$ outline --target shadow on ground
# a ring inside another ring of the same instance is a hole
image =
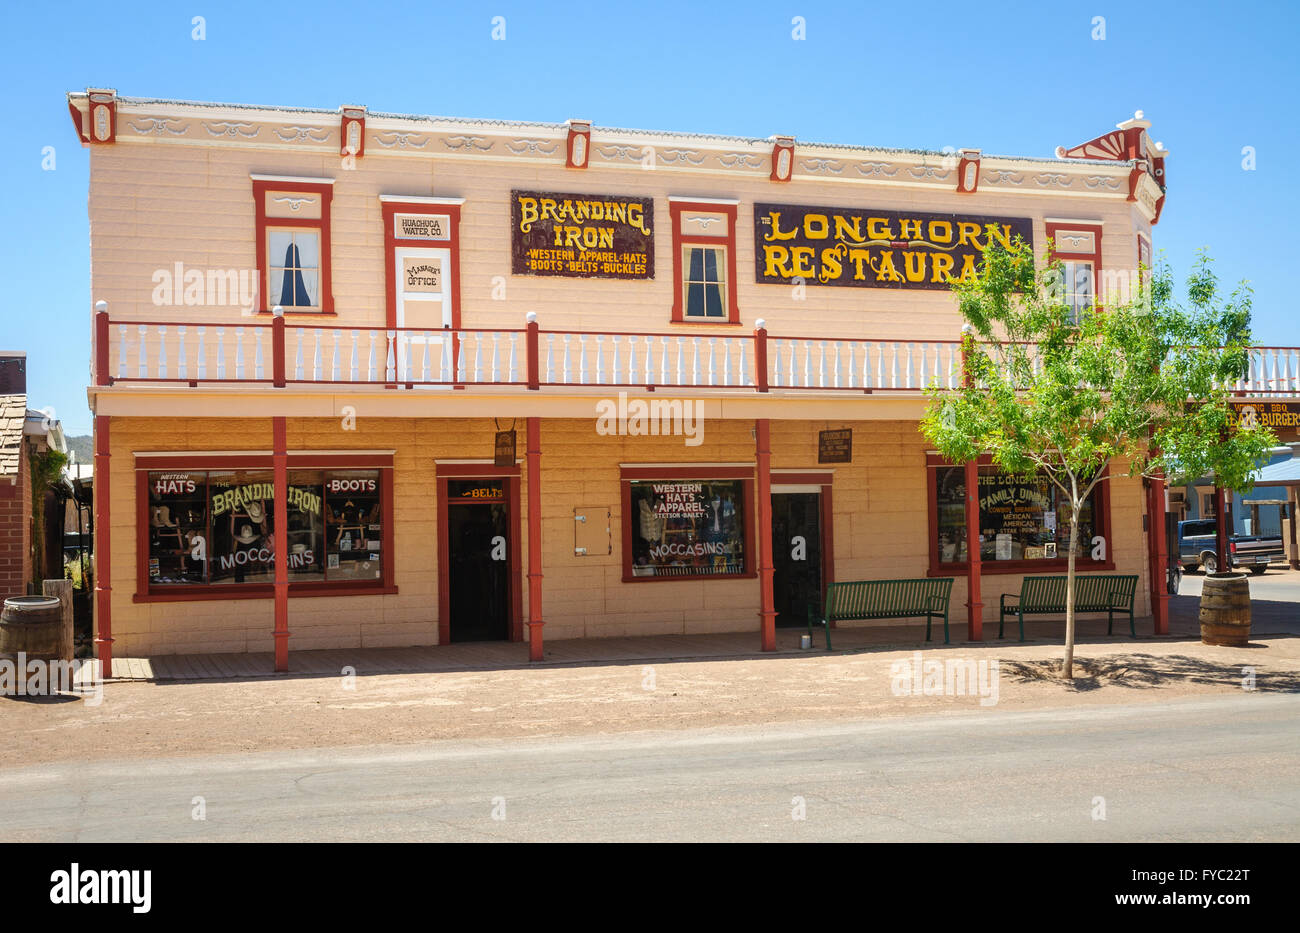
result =
[[[1189,684],[1244,687],[1251,671],[1242,665],[1221,663],[1206,659],[1180,655],[1161,656],[1134,653],[1113,656],[1098,660],[1075,657],[1073,683],[1060,680],[1060,658],[1025,661],[1000,661],[1000,671],[1020,683],[1053,682],[1068,690],[1086,692],[1108,686],[1116,686],[1137,689],[1163,687],[1184,683]],[[1254,690],[1264,693],[1300,693],[1300,671],[1261,672],[1256,669],[1254,673]]]

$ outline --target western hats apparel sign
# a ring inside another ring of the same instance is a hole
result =
[[[511,193],[512,273],[552,276],[630,279],[654,279],[653,199],[617,195],[559,194],[515,190]]]
[[[926,289],[948,289],[953,282],[974,278],[985,250],[993,243],[1008,246],[1018,234],[1032,248],[1033,236],[1031,219],[765,204],[754,205],[756,280],[759,284],[793,284]]]

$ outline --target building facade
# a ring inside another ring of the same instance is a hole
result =
[[[960,320],[949,285],[972,272],[989,244],[1021,236],[1040,253],[1050,240],[1066,265],[1065,298],[1081,305],[1129,282],[1152,256],[1152,231],[1165,205],[1165,151],[1151,142],[1141,115],[1050,159],[989,156],[975,149],[946,153],[609,129],[578,121],[555,125],[400,116],[347,106],[331,111],[146,100],[95,89],[67,96],[74,127],[90,154],[92,403],[96,437],[97,632],[100,655],[275,650],[281,666],[296,648],[422,645],[488,638],[528,641],[537,659],[543,638],[753,630],[770,649],[776,625],[802,623],[830,580],[954,576],[953,604],[973,639],[1026,573],[1064,572],[1068,535],[1049,483],[941,461],[918,431],[928,388],[960,379]],[[1145,527],[1163,527],[1164,491],[1117,475],[1094,493],[1079,554],[1081,570],[1139,573],[1138,612],[1164,626],[1159,548]]]

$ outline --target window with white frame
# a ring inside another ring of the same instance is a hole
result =
[[[726,267],[726,247],[720,246],[686,245],[683,249],[683,308],[685,317],[695,319],[727,319]]]
[[[1082,311],[1089,309],[1093,306],[1095,299],[1094,269],[1092,261],[1082,260],[1065,260],[1063,264],[1064,292],[1063,300],[1070,310],[1071,321],[1077,321]]]
[[[268,293],[271,304],[299,310],[315,310],[320,308],[320,232],[314,229],[267,229]]]

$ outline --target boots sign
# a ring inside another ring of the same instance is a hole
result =
[[[986,249],[993,243],[1008,247],[1017,235],[1033,246],[1032,222],[1027,218],[1013,218],[763,204],[754,205],[756,280],[759,284],[793,284],[947,290],[955,282],[973,279]]]

